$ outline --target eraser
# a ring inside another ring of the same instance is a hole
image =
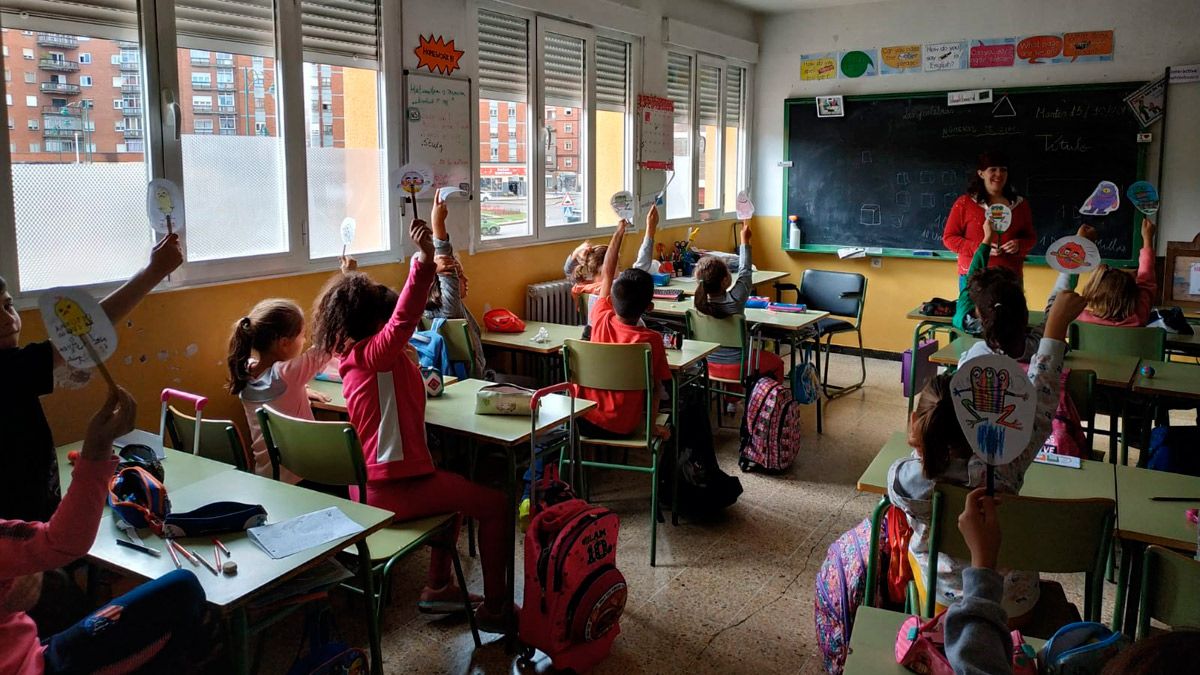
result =
[[[238,570],[237,563],[233,561],[225,561],[222,566],[222,571],[224,575],[229,576],[235,576]]]

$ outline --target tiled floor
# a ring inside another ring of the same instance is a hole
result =
[[[595,481],[593,500],[615,509],[621,516],[619,564],[629,584],[629,598],[612,655],[594,672],[627,675],[638,673],[822,673],[813,633],[813,581],[830,543],[869,514],[878,497],[857,492],[853,483],[891,433],[904,427],[907,405],[901,395],[898,362],[869,360],[867,386],[826,406],[825,434],[816,435],[813,408],[806,408],[803,451],[788,474],[774,477],[741,474],[736,467],[737,429],[717,431],[718,453],[723,469],[740,477],[746,492],[720,522],[658,526],[658,567],[649,567],[648,479],[628,474],[605,475]],[[420,552],[394,570],[394,602],[386,609],[383,624],[384,671],[388,673],[517,673],[517,667],[495,637],[481,649],[475,650],[464,618],[433,619],[416,613],[415,600],[425,578],[428,555]],[[296,652],[299,625],[272,629],[261,672],[284,672]],[[366,645],[358,602],[337,597],[338,629],[346,640]],[[835,383],[858,376],[857,360],[835,354],[830,375]],[[461,545],[471,588],[481,589],[478,560],[465,557],[465,538]],[[1060,579],[1078,606],[1083,578]],[[1113,585],[1106,588],[1106,612],[1111,612]]]

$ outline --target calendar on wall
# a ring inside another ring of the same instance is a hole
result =
[[[640,141],[638,159],[638,167],[643,169],[660,170],[674,170],[674,103],[666,98],[643,94],[638,96],[638,112],[640,128]]]

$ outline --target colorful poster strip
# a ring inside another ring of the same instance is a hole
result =
[[[1072,63],[1079,61],[1087,62],[1098,61],[1109,61],[1113,60],[1114,36],[1112,29],[1105,31],[1093,31],[1065,33],[1063,37],[1064,41],[1063,55]]]
[[[837,77],[837,54],[833,52],[806,54],[801,56],[801,81],[807,81],[833,79]]]
[[[851,79],[874,76],[878,74],[878,65],[879,59],[877,49],[851,50],[839,52],[839,79]]]
[[[969,52],[969,65],[971,69],[1002,67],[1010,67],[1014,64],[1016,49],[1016,42],[1015,38],[976,39],[970,47]]]
[[[880,50],[881,54],[880,65],[880,74],[887,75],[918,72],[922,69],[921,44],[909,44],[884,47]]]
[[[922,54],[923,72],[935,72],[964,69],[966,62],[966,41],[953,42],[929,43],[923,45]]]

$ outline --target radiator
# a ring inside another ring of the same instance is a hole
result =
[[[572,325],[580,325],[576,302],[571,292],[573,282],[565,279],[528,285],[525,303],[525,320]]]

